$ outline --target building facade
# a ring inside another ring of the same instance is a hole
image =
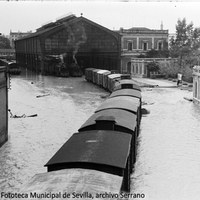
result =
[[[71,15],[50,23],[49,23],[39,28],[36,32],[29,35],[16,41],[15,43],[16,53],[16,61],[22,66],[26,66],[26,67],[38,72],[42,72],[44,74],[54,74],[54,69],[49,66],[45,62],[47,56],[62,56],[65,64],[68,67],[74,63],[80,65],[83,69],[90,67],[112,70],[120,70],[120,35],[106,28],[87,19],[82,16],[77,18],[75,15]]]
[[[144,56],[145,58],[146,53],[151,50],[155,50],[160,51],[168,49],[168,30],[153,30],[146,28],[139,28],[133,27],[135,28],[127,29],[123,29],[121,28],[119,32],[121,36],[121,71],[123,72],[128,71],[133,72],[138,68],[139,75],[145,76],[146,72],[144,67],[145,63],[143,63],[142,59],[135,59],[142,56]],[[141,69],[139,68],[142,67]]]
[[[195,103],[199,103],[200,105],[200,66],[194,66],[193,69],[193,100]]]
[[[171,64],[169,63],[173,60],[170,58],[132,58],[129,65],[127,66],[126,64],[125,67],[121,69],[123,73],[127,72],[131,74],[136,77],[151,77],[152,75],[159,74],[156,72],[150,72],[148,69],[148,64],[152,62],[154,62],[165,67],[166,67]]]

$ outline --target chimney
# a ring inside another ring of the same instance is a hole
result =
[[[160,29],[163,30],[163,21],[161,21],[161,24]]]

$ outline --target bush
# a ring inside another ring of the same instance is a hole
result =
[[[193,74],[193,69],[191,67],[187,66],[186,65],[183,75],[183,80],[187,82],[192,83],[193,81],[192,72]]]
[[[179,70],[179,68],[178,64],[174,61],[167,61],[163,62],[160,62],[159,64],[160,70],[160,74],[161,74],[165,76],[165,78],[177,78],[177,74]]]
[[[165,62],[161,62],[159,63],[160,69],[160,74],[164,75],[167,78],[171,78],[173,79],[177,78],[177,74],[180,70],[180,68],[177,62],[176,62],[172,60],[172,61]],[[182,72],[183,70],[183,80],[187,82],[191,83],[193,82],[192,71],[193,71],[191,67],[190,66],[185,64],[184,62],[183,65],[184,66]]]

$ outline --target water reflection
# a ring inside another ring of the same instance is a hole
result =
[[[12,77],[12,89],[9,93],[9,107],[14,114],[38,114],[37,118],[9,119],[9,140],[0,150],[0,187],[1,191],[16,191],[20,189],[21,185],[27,181],[36,173],[47,172],[43,166],[69,137],[79,128],[92,113],[104,100],[100,96],[108,94],[106,92],[80,78],[57,78],[48,76],[36,76],[27,72],[20,77]],[[174,89],[143,89],[142,95],[144,102],[148,103],[142,106],[151,113],[142,118],[141,127],[141,133],[138,140],[138,154],[134,172],[132,176],[132,193],[145,193],[146,199],[155,200],[185,200],[191,199],[195,200],[199,199],[200,175],[200,107],[184,99],[185,96],[190,96],[191,92]],[[37,95],[48,93],[51,95],[40,98],[36,98]]]
[[[100,97],[102,94],[106,94],[106,92],[88,83],[82,78],[60,78],[36,75],[25,70],[20,76],[12,77],[11,82],[11,89],[9,92],[9,107],[13,114],[20,115],[24,114],[28,115],[35,114],[39,116],[32,118],[9,118],[9,140],[0,150],[0,164],[1,168],[0,173],[0,190],[6,192],[19,190],[22,184],[26,183],[34,174],[39,173],[46,172],[44,165],[70,136],[84,123],[104,99]],[[50,94],[49,96],[45,96],[40,98],[35,97],[43,94]]]

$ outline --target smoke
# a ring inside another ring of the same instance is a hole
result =
[[[84,24],[77,24],[75,28],[73,30],[69,25],[65,24],[67,28],[68,36],[67,45],[71,46],[72,47],[72,51],[73,55],[72,56],[75,63],[78,64],[76,57],[77,52],[78,53],[80,46],[86,42],[87,41],[87,37],[85,29],[83,25]]]

